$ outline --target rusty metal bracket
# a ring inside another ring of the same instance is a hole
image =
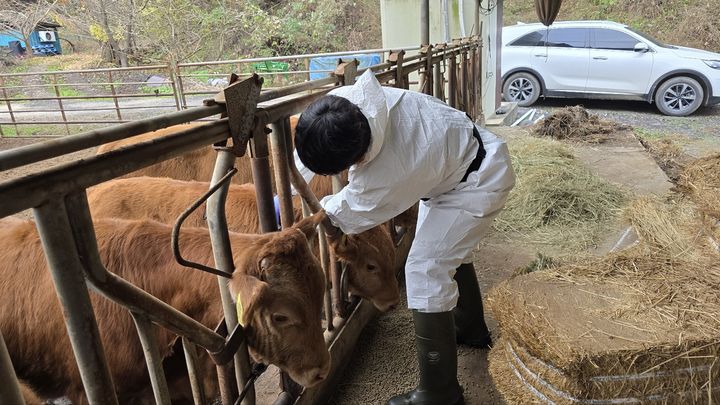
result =
[[[354,84],[357,73],[357,67],[359,66],[359,62],[356,58],[349,62],[343,62],[342,59],[338,59],[338,65],[332,75],[339,77],[342,85],[350,85]]]
[[[263,83],[263,79],[254,73],[250,78],[240,81],[238,75],[232,74],[230,78],[230,85],[214,97],[213,101],[218,104],[224,104],[225,106],[230,134],[233,140],[232,151],[238,157],[244,156],[254,123],[254,117],[257,104],[259,100],[260,92]]]
[[[395,66],[395,87],[400,88],[407,88],[404,79],[403,65],[405,53],[405,51],[403,50],[391,52],[388,58],[388,62]]]
[[[219,352],[213,352],[207,351],[213,361],[217,365],[224,365],[230,362],[242,343],[246,341],[244,329],[239,323],[229,335],[224,317],[215,329],[215,332],[219,335],[224,337],[226,341],[224,346]]]
[[[232,275],[224,271],[197,263],[189,261],[183,258],[180,251],[179,242],[180,229],[185,220],[213,194],[231,179],[233,175],[237,173],[238,169],[234,168],[224,176],[210,189],[179,216],[172,230],[172,234],[171,241],[173,253],[176,260],[179,264],[183,266],[200,270],[219,276],[227,278],[231,278]]]

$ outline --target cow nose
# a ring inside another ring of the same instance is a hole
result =
[[[387,311],[392,311],[396,309],[397,308],[397,304],[393,304],[388,307]]]
[[[317,367],[319,368],[312,369],[310,373],[309,374],[313,383],[314,385],[323,381],[327,378],[329,371],[329,367]]]

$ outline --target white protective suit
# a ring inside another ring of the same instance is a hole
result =
[[[351,86],[339,87],[328,94],[345,98],[359,107],[367,119],[371,130],[371,146],[363,160],[349,168],[349,184],[336,195],[325,197],[321,202],[332,222],[347,234],[357,234],[387,221],[406,210],[422,198],[419,207],[416,235],[406,263],[406,283],[409,308],[425,312],[444,312],[453,309],[457,303],[458,289],[453,277],[456,269],[461,263],[470,263],[473,250],[504,205],[515,180],[506,143],[489,132],[478,127],[486,154],[479,169],[471,173],[465,182],[460,182],[478,151],[478,141],[472,136],[473,124],[466,114],[450,107],[436,98],[420,93],[381,86],[369,69]],[[296,152],[295,161],[306,180],[310,181],[314,174],[303,165]]]

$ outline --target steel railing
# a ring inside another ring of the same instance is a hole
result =
[[[266,80],[266,92],[276,88],[283,88],[309,81],[311,72],[332,74],[333,70],[309,70],[310,60],[315,57],[342,56],[365,54],[382,54],[383,61],[390,52],[390,48],[353,51],[189,63],[173,63],[123,68],[113,68],[0,74],[0,137],[59,136],[83,132],[89,126],[105,126],[144,118],[150,110],[155,114],[196,107],[202,104],[202,98],[216,93],[221,89],[209,82],[215,79],[224,80],[228,71],[240,72],[240,78],[246,78],[255,73],[260,73]],[[257,63],[286,63],[290,70],[281,72],[258,72]],[[159,80],[147,82],[147,76],[158,76]],[[405,47],[408,52],[418,50],[420,47]],[[27,81],[41,84],[23,84]]]

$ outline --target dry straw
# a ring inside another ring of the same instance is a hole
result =
[[[589,114],[587,110],[581,106],[575,106],[561,109],[553,113],[548,117],[541,121],[533,130],[534,135],[542,137],[548,137],[560,140],[565,139],[596,143],[604,142],[608,138],[604,135],[620,130],[629,128],[615,122],[600,120],[598,116]]]
[[[544,381],[574,398],[596,399],[619,398],[664,398],[660,403],[715,403],[718,399],[714,389],[720,387],[720,364],[717,360],[720,349],[720,255],[709,242],[702,225],[703,219],[688,201],[679,197],[677,202],[647,198],[636,200],[624,213],[641,239],[635,247],[600,258],[587,258],[513,279],[500,285],[489,297],[490,305],[501,326],[504,338],[517,347],[517,358],[528,368],[527,379],[543,370],[541,364],[551,364],[561,375],[554,377],[550,373]],[[504,369],[505,377],[510,363],[494,365],[493,369]],[[502,376],[498,383],[502,392],[516,388],[512,385],[503,387]],[[551,395],[553,390],[546,387],[545,394]],[[533,385],[542,391],[542,384]]]
[[[720,154],[710,156],[699,159],[685,167],[678,180],[678,187],[680,191],[688,194],[703,212],[720,220]]]
[[[558,141],[527,137],[512,141],[509,145],[513,165],[517,178],[516,186],[511,193],[505,208],[496,222],[496,229],[523,237],[537,243],[585,248],[596,243],[601,231],[607,228],[607,223],[616,217],[626,200],[626,194],[616,186],[593,174],[575,158],[567,147]]]

